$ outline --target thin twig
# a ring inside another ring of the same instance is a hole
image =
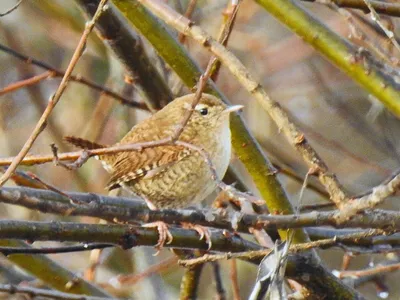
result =
[[[60,166],[65,168],[69,170],[75,170],[79,168],[85,163],[87,162],[90,157],[89,152],[85,149],[82,150],[81,154],[74,162],[70,163],[65,163],[61,161],[60,160],[58,156],[58,149],[56,145],[55,144],[51,144],[50,146],[54,157],[54,162],[56,166]]]
[[[103,93],[117,100],[121,103],[128,106],[145,110],[147,110],[146,104],[136,102],[121,95],[113,91],[79,75],[71,75],[68,80],[83,84],[87,86]],[[0,44],[0,50],[15,57],[16,58],[25,62],[29,64],[32,64],[46,70],[50,71],[54,77],[65,77],[65,72],[57,69],[44,62],[38,60],[28,56],[22,54],[12,49]]]
[[[100,257],[102,252],[101,249],[94,249],[90,252],[89,265],[85,270],[83,276],[85,280],[90,281],[95,281],[95,276],[98,265],[99,267],[100,261]]]
[[[67,253],[87,251],[95,249],[102,249],[116,246],[112,244],[96,243],[89,243],[91,244],[76,245],[72,246],[54,247],[31,248],[21,247],[4,247],[0,246],[0,253],[6,256],[13,254],[28,254],[32,255],[37,254],[52,254]]]
[[[122,285],[133,285],[142,280],[154,274],[162,272],[164,270],[166,270],[173,266],[177,264],[178,260],[177,256],[173,256],[171,257],[166,259],[155,265],[150,267],[144,271],[138,274],[135,274],[121,275],[117,277],[118,282]]]
[[[63,93],[67,86],[69,79],[74,68],[83,52],[84,46],[85,48],[87,38],[93,29],[96,21],[100,16],[108,0],[102,0],[99,5],[95,14],[92,20],[86,23],[85,29],[78,44],[72,57],[68,67],[62,80],[57,90],[50,100],[44,112],[39,120],[30,136],[26,142],[5,173],[1,176],[0,181],[0,187],[4,185],[16,169],[19,164],[32,147],[35,141],[46,126],[46,122],[52,111],[60,99]]]
[[[219,262],[214,262],[210,265],[212,265],[216,286],[216,289],[217,293],[214,299],[217,300],[223,300],[227,299],[226,294],[226,292],[224,288],[221,276],[221,270]]]
[[[228,6],[225,12],[223,13],[224,17],[223,25],[222,25],[218,40],[222,45],[227,46],[227,44],[235,22],[237,13],[239,9],[239,5],[242,1],[232,1],[232,3],[228,2]],[[217,80],[221,66],[222,65],[220,60],[215,60],[212,67],[212,72],[211,79],[215,82]]]
[[[363,0],[364,2],[367,6],[370,11],[372,20],[376,22],[378,25],[384,32],[390,40],[395,47],[396,47],[399,52],[400,50],[400,46],[396,39],[393,31],[388,29],[381,21],[379,14],[376,12],[370,0]]]
[[[5,16],[9,14],[18,8],[23,1],[24,0],[19,0],[14,6],[2,13],[0,13],[0,17],[1,17]]]
[[[239,300],[241,299],[237,273],[237,268],[236,259],[232,259],[230,263],[230,277],[232,285],[232,289],[233,297],[234,300]]]
[[[371,41],[371,37],[362,30],[357,21],[362,21],[364,24],[365,19],[358,16],[358,15],[351,11],[340,7],[331,1],[326,1],[326,5],[330,8],[334,10],[344,17],[348,24],[350,32],[349,39],[353,40],[362,45],[360,46],[366,47],[380,59],[388,64],[393,65],[395,69],[398,62],[391,59],[392,57],[386,53],[384,53],[380,46],[381,43],[375,41]],[[366,24],[371,27],[369,22]],[[371,29],[376,30],[376,27]]]
[[[301,0],[307,2],[312,2],[325,4],[330,2],[333,3],[339,7],[348,8],[353,8],[362,10],[364,13],[368,13],[369,11],[368,7],[363,0]],[[393,3],[381,1],[369,0],[371,5],[378,13],[391,16],[395,16],[400,17],[400,5],[397,3]]]
[[[368,236],[370,237],[379,235],[384,234],[384,230],[377,229],[375,230],[370,230],[369,232],[357,233],[336,237],[329,239],[320,240],[306,243],[296,244],[290,246],[290,252],[295,253],[302,251],[306,251],[315,248],[324,248],[331,247],[337,245],[342,241],[350,239],[355,239]],[[271,253],[272,249],[267,249],[263,250],[259,250],[240,253],[209,254],[206,254],[201,257],[192,259],[184,260],[180,260],[178,264],[188,267],[196,265],[214,261],[231,259],[235,258],[248,259],[252,259],[261,258]]]
[[[52,71],[47,71],[43,73],[24,80],[21,80],[17,82],[11,84],[7,86],[0,90],[0,96],[4,95],[4,94],[12,92],[24,87],[31,85],[37,84],[39,82],[50,77],[54,74]]]
[[[183,131],[190,118],[193,113],[194,109],[199,102],[203,91],[206,86],[209,79],[218,69],[216,66],[218,59],[216,56],[212,56],[209,61],[206,69],[204,73],[200,77],[197,86],[196,92],[190,108],[186,111],[181,123],[177,128],[172,137],[172,140],[175,141],[179,139],[179,137]],[[229,20],[222,25],[221,32],[220,36],[218,37],[218,41],[222,43],[227,43],[228,40],[233,28],[234,20],[238,8],[237,4],[234,8],[234,12],[230,15]]]
[[[198,0],[190,0],[190,1],[186,9],[184,16],[189,19],[190,19],[196,7],[197,1]],[[184,44],[186,39],[186,37],[184,34],[180,33],[179,32],[178,39],[181,44]]]
[[[54,186],[47,183],[40,179],[38,176],[31,172],[27,172],[26,174],[34,180],[35,180],[41,184],[45,189],[55,192],[70,199],[72,205],[76,205],[79,204],[84,205],[85,203],[74,199],[67,194],[63,192]]]
[[[384,201],[387,198],[395,193],[400,187],[400,171],[397,171],[393,176],[387,179],[380,185],[373,188],[371,193],[355,199],[352,199],[342,207],[342,210],[335,217],[338,223],[343,222],[362,210],[369,209],[373,208]]]
[[[400,263],[396,263],[394,264],[377,266],[377,267],[356,271],[344,271],[338,272],[338,277],[341,278],[350,277],[357,278],[366,276],[379,275],[377,274],[382,275],[382,274],[396,271],[400,269]]]

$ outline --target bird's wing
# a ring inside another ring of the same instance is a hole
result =
[[[145,176],[148,177],[153,177],[162,172],[168,167],[182,159],[190,154],[190,150],[181,146],[171,145],[167,146],[162,146],[151,148],[146,148],[141,151],[124,152],[114,156],[114,161],[111,167],[111,178],[106,186],[110,190],[118,187],[123,183],[136,180]]]

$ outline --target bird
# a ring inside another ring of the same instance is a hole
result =
[[[202,201],[216,189],[217,185],[212,176],[211,166],[200,152],[193,148],[174,143],[152,147],[146,147],[138,151],[121,152],[113,154],[101,155],[97,158],[102,162],[104,167],[111,175],[106,189],[110,190],[121,187],[144,199],[150,209],[173,209],[184,208]],[[231,135],[229,117],[230,113],[241,110],[244,106],[240,105],[227,106],[221,99],[209,94],[202,93],[201,97],[194,109],[191,116],[178,137],[178,141],[192,145],[206,152],[209,158],[218,178],[222,178],[227,170],[231,156]],[[115,146],[163,140],[174,135],[176,131],[182,124],[183,116],[191,109],[195,94],[189,94],[175,99],[153,115],[134,126]],[[73,136],[63,138],[71,144],[84,149],[106,148],[106,146]]]

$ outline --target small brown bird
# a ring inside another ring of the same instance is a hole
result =
[[[151,148],[146,148],[141,151],[122,152],[114,155],[104,155],[99,157],[105,167],[111,174],[111,178],[107,186],[110,190],[121,186],[144,198],[152,209],[159,208],[182,208],[194,203],[201,202],[215,189],[216,185],[211,176],[210,167],[198,151],[175,145],[164,145]],[[231,135],[229,127],[229,113],[241,109],[240,105],[228,107],[219,99],[211,95],[203,94],[192,115],[178,140],[200,147],[208,153],[219,177],[222,178],[227,169],[231,154]],[[190,109],[195,94],[190,94],[176,99],[152,116],[133,127],[117,145],[154,141],[163,139],[172,136],[181,122],[186,110]],[[87,149],[101,148],[105,146],[74,137],[65,137],[67,141],[79,147]]]
[[[212,177],[210,167],[199,152],[179,145],[164,145],[159,147],[145,148],[140,151],[123,152],[110,155],[103,155],[99,157],[107,171],[111,173],[111,178],[107,186],[110,190],[121,186],[139,196],[145,199],[150,209],[175,208],[183,208],[202,201],[216,188],[216,184]],[[219,178],[223,177],[228,167],[231,154],[231,135],[229,125],[229,113],[242,109],[241,105],[227,107],[220,99],[208,94],[203,94],[178,140],[200,147],[207,152]],[[174,100],[149,118],[134,126],[116,146],[126,144],[155,141],[170,137],[175,133],[185,114],[190,108],[195,95],[189,94]],[[75,137],[65,137],[67,141],[81,148],[90,149],[107,147]]]

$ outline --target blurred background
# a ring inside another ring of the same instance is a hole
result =
[[[366,191],[378,184],[400,166],[399,145],[399,120],[389,113],[373,98],[350,79],[272,17],[253,1],[243,1],[239,10],[235,26],[227,47],[242,61],[264,86],[269,95],[286,109],[349,193],[355,195]],[[57,69],[65,70],[82,33],[86,20],[78,5],[71,1],[26,1],[14,12],[0,19],[0,43],[21,53],[47,63]],[[48,125],[31,150],[31,154],[51,154],[49,144],[55,143],[61,151],[73,150],[61,140],[64,135],[75,135],[107,144],[116,143],[135,123],[149,116],[147,112],[130,108],[84,85],[71,82],[51,116]],[[173,256],[167,249],[155,258],[152,247],[126,251],[118,250],[104,250],[99,258],[101,263],[94,281],[123,296],[138,299],[177,299],[183,270],[175,264],[163,269],[161,274],[142,279],[135,283],[115,287],[111,279],[120,274],[142,272],[150,266]],[[44,109],[49,98],[57,88],[61,78],[51,78],[11,93],[0,95],[0,158],[16,155],[28,137]],[[248,125],[273,162],[293,171],[301,178],[305,176],[307,168],[299,156],[286,141],[267,114],[223,66],[217,84],[232,103],[245,105],[243,115]],[[93,33],[74,72],[137,101],[142,101],[133,84],[124,82],[125,70],[98,36]],[[97,161],[91,160],[77,171],[69,171],[51,164],[20,168],[36,174],[44,181],[62,190],[103,193],[108,176]],[[317,3],[302,3],[328,27],[357,44],[365,48],[366,40],[356,36],[346,15]],[[45,71],[0,51],[0,89],[20,80],[41,74]],[[191,18],[213,36],[217,36],[227,1],[203,0],[198,2]],[[379,32],[369,16],[354,10],[353,19],[359,32],[366,32],[368,44],[400,60],[400,54]],[[42,214],[22,208],[1,204],[0,214],[1,218],[37,220],[53,220],[61,217]],[[54,259],[82,275],[90,264],[90,253],[50,255]],[[238,261],[238,274],[242,299],[248,296],[254,283],[257,267]],[[178,95],[187,92],[143,39],[148,54],[159,67],[159,71]],[[184,45],[202,68],[207,65],[210,54],[188,38]],[[216,289],[209,288],[212,269],[208,264],[201,278],[200,299],[213,299]],[[342,250],[319,251],[329,268],[340,269],[343,256]],[[296,205],[301,183],[280,173],[279,178]],[[387,258],[382,255],[364,256],[352,258],[350,269],[359,269]],[[396,272],[387,276],[385,281],[390,291],[389,299],[398,299],[400,290],[398,283],[400,274]],[[253,193],[257,192],[239,161],[233,157],[232,163]],[[221,262],[227,294],[231,296],[230,262]],[[359,288],[369,299],[379,299],[376,285],[369,283]],[[308,190],[304,198],[305,203],[321,203],[325,200],[317,193]],[[185,12],[188,1],[171,0],[167,2],[181,13]],[[396,210],[400,207],[397,197],[386,200],[384,207]],[[16,3],[12,0],[2,0],[0,4],[0,11],[4,11]],[[384,22],[397,30],[398,19],[382,17]],[[3,269],[10,267],[5,258],[0,260]],[[94,219],[79,218],[83,222],[98,222]],[[9,279],[3,270],[3,283]]]

